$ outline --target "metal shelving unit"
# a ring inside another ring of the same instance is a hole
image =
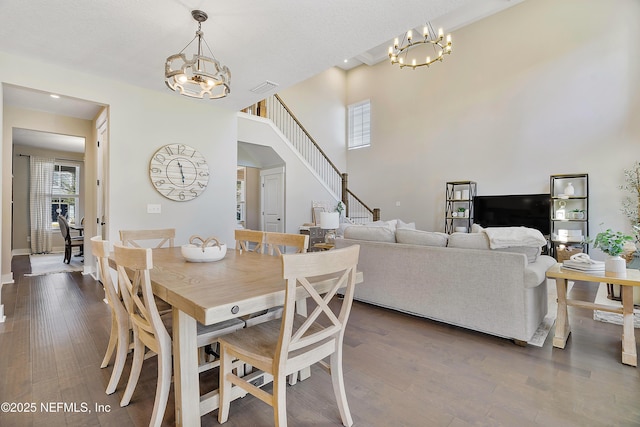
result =
[[[588,174],[560,174],[550,176],[550,195],[551,199],[550,226],[550,244],[551,255],[560,261],[572,254],[580,252],[589,253],[589,246],[586,240],[589,235],[589,181]]]
[[[473,200],[476,196],[477,192],[477,183],[473,181],[455,181],[446,183],[445,206],[445,233],[451,234],[456,231],[456,227],[465,227],[467,232],[471,232],[471,227],[473,223]]]

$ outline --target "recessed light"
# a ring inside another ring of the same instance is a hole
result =
[[[344,63],[347,63],[348,61],[348,59],[344,59]]]
[[[59,99],[61,97],[58,95],[54,94],[50,94],[50,97],[55,99]]]

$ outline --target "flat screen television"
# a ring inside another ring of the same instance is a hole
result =
[[[474,213],[474,222],[484,227],[522,226],[537,229],[544,235],[550,235],[550,194],[526,194],[524,195],[508,195],[476,196],[473,201]]]

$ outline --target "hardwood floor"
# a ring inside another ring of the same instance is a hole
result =
[[[518,347],[510,341],[355,302],[344,343],[345,383],[355,426],[640,426],[640,369],[621,364],[621,326],[593,321],[591,311],[569,308],[572,331],[565,350],[552,349],[550,336],[543,347]],[[146,426],[152,410],[156,381],[156,365],[154,357],[145,361],[139,383],[130,405],[122,409],[118,404],[128,377],[129,362],[116,392],[109,396],[104,393],[112,368],[99,369],[108,339],[110,316],[101,285],[79,273],[64,273],[33,277],[22,276],[29,271],[28,257],[14,257],[15,284],[4,285],[2,299],[7,317],[6,323],[0,324],[0,402],[36,403],[35,413],[0,413],[0,426]],[[320,368],[313,367],[311,378],[287,389],[289,424],[295,426],[338,426],[340,421],[329,378]],[[227,427],[272,426],[272,409],[250,395],[233,403]],[[596,288],[577,283],[571,294],[581,298],[595,298]],[[173,385],[163,425],[174,425]],[[216,374],[201,376],[202,390],[217,386]],[[215,412],[202,417],[203,426],[218,426]],[[109,407],[108,411],[96,411],[96,406]],[[72,406],[57,407],[59,402]]]

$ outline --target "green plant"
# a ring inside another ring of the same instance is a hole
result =
[[[611,256],[620,256],[624,251],[624,246],[626,242],[633,241],[633,237],[619,232],[613,232],[610,228],[605,231],[598,233],[594,241],[594,247],[599,249]]]

